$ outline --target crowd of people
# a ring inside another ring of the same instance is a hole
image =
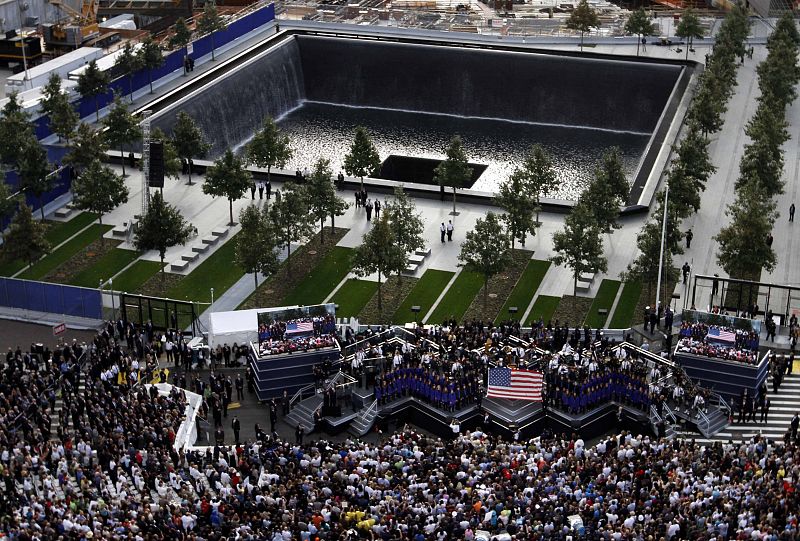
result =
[[[336,333],[336,323],[334,315],[325,315],[287,320],[275,320],[270,323],[261,323],[258,328],[259,354],[263,356],[301,352],[337,346]],[[304,324],[308,325],[308,330],[304,330]]]
[[[688,353],[750,364],[758,364],[759,336],[757,332],[700,323],[683,322],[678,333],[680,337],[677,347],[678,352]],[[720,340],[720,334],[733,338],[728,340]]]
[[[469,370],[457,372],[449,375],[418,366],[417,367],[399,368],[379,376],[376,380],[374,390],[376,399],[381,405],[406,396],[412,396],[423,400],[442,410],[455,411],[475,402],[480,392],[481,375],[473,373]]]

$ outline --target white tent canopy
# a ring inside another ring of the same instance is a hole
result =
[[[229,345],[236,343],[240,345],[258,341],[258,334],[257,330],[258,326],[257,315],[260,310],[254,309],[246,310],[219,312],[210,313],[209,324],[208,343],[212,348],[225,343]]]

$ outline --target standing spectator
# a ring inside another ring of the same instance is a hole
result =
[[[263,200],[264,193],[265,187],[263,182],[259,182],[258,187],[259,196],[259,200]]]
[[[690,229],[686,232],[685,236],[686,240],[686,246],[689,250],[691,246],[691,242],[693,238],[693,234],[692,229]]]
[[[443,244],[445,242],[446,228],[446,227],[443,221],[440,226],[440,239]]]
[[[452,241],[452,237],[454,229],[454,227],[451,220],[448,220],[447,229],[447,239],[448,241]]]
[[[772,233],[769,233],[766,239],[766,242],[767,246],[771,248],[772,245],[774,240]]]
[[[277,420],[277,406],[273,398],[270,402],[269,407],[270,425],[271,427],[270,432],[274,432]]]
[[[302,445],[305,428],[301,422],[297,427],[295,433],[296,438],[296,442],[298,445]]]
[[[380,200],[376,199],[374,203],[374,208],[375,216],[376,220],[379,219],[379,214],[381,209],[381,205]]]
[[[795,205],[796,204],[792,203],[789,208],[789,221],[793,223],[795,211]]]
[[[771,400],[766,397],[762,398],[761,415],[761,423],[768,423],[768,418],[769,410],[771,406]]]
[[[238,445],[240,444],[240,429],[241,427],[240,422],[237,416],[234,416],[232,423],[232,428],[234,435],[235,444]]]
[[[373,209],[373,205],[371,200],[367,199],[365,206],[366,215],[366,219],[369,223],[371,221],[371,217]]]
[[[267,200],[269,200],[271,199],[272,189],[271,181],[269,179],[266,183],[266,190]]]
[[[685,285],[688,281],[688,279],[691,269],[688,263],[689,262],[685,262],[683,266],[682,265],[683,282]]]
[[[251,184],[250,190],[251,192],[251,200],[254,200],[255,198],[255,194],[257,187],[256,188],[256,183],[253,181]]]
[[[797,433],[800,422],[800,415],[796,412],[792,419],[790,423],[790,432],[791,440],[796,440]]]
[[[237,401],[243,400],[244,393],[243,392],[244,386],[244,382],[241,374],[237,374],[235,382],[236,391],[237,395]]]

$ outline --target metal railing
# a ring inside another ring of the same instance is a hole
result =
[[[368,423],[368,419],[372,416],[372,420],[377,413],[378,405],[378,401],[374,400],[367,408],[367,409],[359,414],[357,418],[361,423],[366,425]]]
[[[298,389],[296,393],[292,397],[289,401],[289,408],[291,409],[297,401],[302,399],[304,393],[310,390],[315,389],[315,384],[312,383]]]

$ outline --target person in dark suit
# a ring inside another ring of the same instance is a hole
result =
[[[240,430],[241,426],[237,416],[235,416],[232,421],[232,429],[234,433],[234,440],[236,445],[239,445],[240,441]]]
[[[795,205],[796,204],[792,203],[789,208],[789,221],[793,223],[795,211]]]
[[[305,427],[304,427],[301,422],[296,429],[295,434],[296,438],[296,442],[298,445],[302,445],[303,441],[303,437],[305,432]]]
[[[270,422],[271,427],[270,432],[275,432],[275,427],[277,420],[277,406],[274,400],[270,400],[269,410]]]

